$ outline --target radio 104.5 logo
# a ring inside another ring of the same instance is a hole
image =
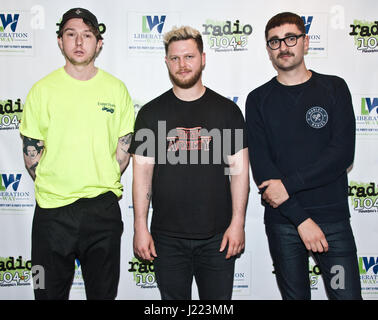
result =
[[[8,99],[6,100],[0,100],[0,130],[7,130],[18,129],[21,119],[21,117],[23,109],[23,104],[21,103],[21,99],[11,100],[13,99]]]
[[[15,257],[9,257],[5,258],[0,256],[0,287],[26,286],[31,286],[32,266],[30,260],[24,261],[21,255],[16,260]]]
[[[361,213],[365,214],[378,213],[378,192],[377,187],[375,182],[363,183],[352,181],[350,181],[348,189],[348,194],[350,199],[350,203],[354,211],[354,212]]]
[[[135,282],[137,287],[144,289],[157,288],[156,278],[155,275],[153,262],[144,261],[140,260],[135,257],[133,257],[129,263],[129,267],[128,272],[134,273],[133,274],[133,279]]]
[[[349,24],[351,29],[349,35],[354,37],[355,44],[359,52],[366,53],[371,53],[378,52],[378,21],[367,21],[354,19],[353,24]]]
[[[248,24],[244,24],[238,19],[234,21],[229,20],[225,21],[217,21],[209,19],[201,26],[203,27],[202,34],[207,41],[210,48],[216,52],[240,51],[244,51],[248,50],[248,40],[253,31],[252,25]]]

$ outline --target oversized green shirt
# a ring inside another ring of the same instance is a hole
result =
[[[123,189],[120,179],[120,168],[116,158],[116,149],[119,138],[133,131],[134,121],[134,107],[126,87],[122,82],[108,73],[100,69],[94,77],[86,81],[81,81],[70,77],[62,67],[48,75],[33,86],[27,97],[24,107],[20,130],[21,134],[27,137],[44,141],[45,148],[36,170],[35,191],[36,201],[41,208],[54,208],[70,204],[80,198],[91,198],[103,193],[111,191],[120,197]]]

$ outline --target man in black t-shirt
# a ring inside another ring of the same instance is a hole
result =
[[[355,142],[355,121],[350,93],[344,80],[339,77],[319,74],[306,68],[304,61],[304,53],[308,50],[309,42],[303,20],[296,14],[286,12],[277,15],[270,19],[265,30],[269,57],[278,75],[249,94],[246,103],[246,118],[252,170],[254,178],[262,194],[262,198],[265,203],[265,225],[277,280],[283,299],[310,299],[311,295],[309,279],[308,252],[312,253],[321,270],[329,299],[361,299],[361,291],[355,243],[349,220],[347,169],[353,162]]]
[[[174,299],[187,300],[191,299],[192,280],[195,276],[200,299],[231,299],[232,294],[235,257],[243,250],[245,238],[244,231],[245,213],[249,187],[248,158],[243,116],[239,108],[230,100],[203,86],[201,77],[205,62],[201,33],[190,27],[182,27],[168,32],[164,38],[166,53],[165,60],[173,88],[145,105],[139,112],[135,124],[135,133],[129,151],[133,156],[134,247],[135,254],[144,260],[154,260],[155,273],[162,299]],[[152,199],[153,212],[150,233],[147,224],[147,218],[150,199]]]

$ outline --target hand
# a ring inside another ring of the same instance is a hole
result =
[[[152,261],[153,261],[155,257],[157,257],[156,251],[155,249],[154,242],[150,233],[146,230],[147,231],[136,231],[134,234],[133,247],[134,245],[134,253],[139,257],[145,260]]]
[[[232,225],[232,223],[225,232],[221,243],[220,252],[223,252],[228,242],[228,248],[227,253],[225,258],[227,259],[240,253],[244,249],[245,243],[245,236],[244,227]]]
[[[308,218],[299,225],[297,229],[300,237],[308,250],[315,252],[328,252],[328,243],[326,239],[324,234],[319,226],[310,218]]]
[[[284,202],[289,199],[289,196],[287,192],[285,187],[280,179],[272,179],[265,181],[257,187],[260,189],[265,188],[267,188],[266,189],[263,194],[262,198],[274,208],[276,208],[282,204]]]

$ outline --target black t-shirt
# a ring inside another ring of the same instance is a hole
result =
[[[135,124],[134,134],[129,151],[131,153],[155,158],[155,162],[152,185],[152,201],[153,211],[151,231],[181,238],[203,239],[225,231],[230,223],[232,214],[232,207],[230,187],[230,179],[228,174],[227,155],[231,155],[246,147],[247,141],[244,128],[245,124],[243,116],[238,106],[230,100],[218,94],[207,87],[204,95],[197,100],[188,102],[178,99],[171,89],[147,104],[139,111]]]

